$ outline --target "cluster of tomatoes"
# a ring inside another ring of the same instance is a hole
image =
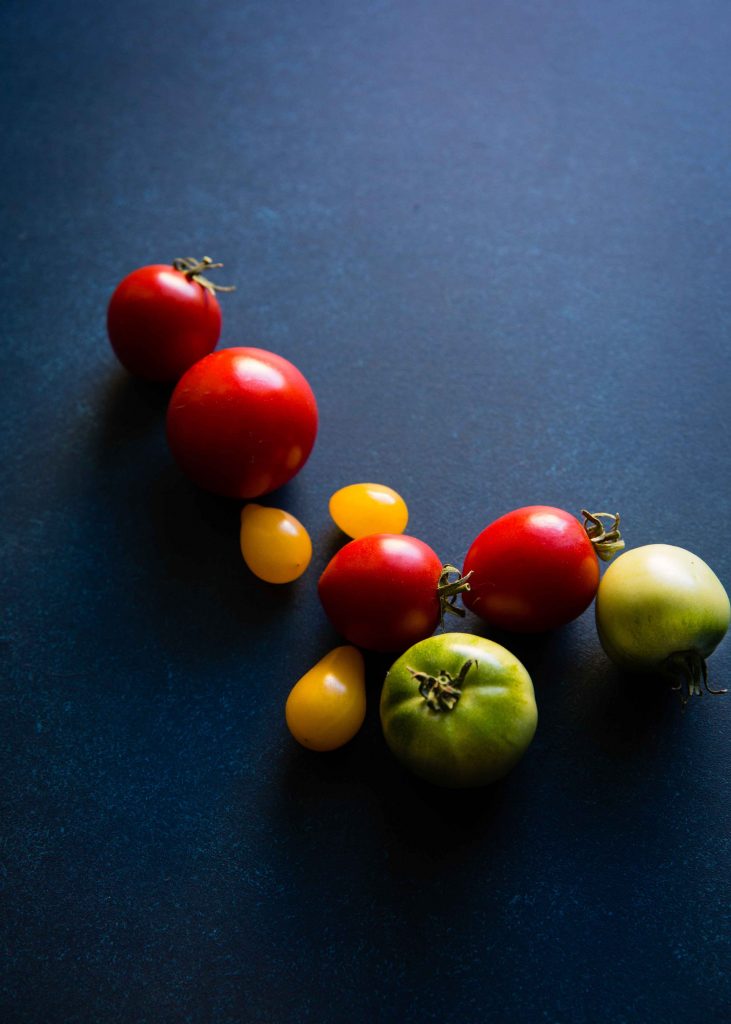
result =
[[[538,505],[517,509],[488,524],[473,541],[461,569],[446,563],[422,540],[404,534],[409,512],[402,497],[384,484],[351,484],[332,495],[329,508],[333,520],[350,539],[330,560],[317,585],[325,614],[348,643],[333,650],[299,680],[286,702],[286,721],[295,739],[311,749],[332,750],[353,738],[365,716],[365,675],[361,649],[400,654],[385,678],[379,709],[387,746],[417,775],[444,786],[483,786],[506,773],[522,756],[535,734],[537,715],[533,684],[523,665],[505,648],[485,638],[459,632],[433,633],[447,614],[465,615],[462,605],[489,624],[507,631],[540,632],[564,625],[583,613],[595,597],[598,634],[606,653],[621,667],[668,673],[686,696],[709,688],[704,662],[726,633],[731,613],[728,596],[712,570],[692,552],[659,543],[620,554],[600,581],[599,558],[608,561],[624,548],[617,514],[582,512],[583,522],[562,509]],[[145,379],[176,381],[167,411],[167,438],[174,458],[190,479],[211,492],[249,502],[242,508],[240,543],[244,560],[255,576],[278,585],[298,578],[311,562],[312,546],[306,528],[288,512],[249,501],[279,488],[302,468],[314,445],[318,422],[317,404],[307,380],[287,359],[259,348],[231,348],[214,352],[221,330],[221,312],[215,293],[224,290],[206,275],[219,266],[206,257],[141,268],[119,283],[108,308],[108,332],[115,354],[130,372]]]
[[[112,294],[107,316],[108,334],[115,354],[130,373],[148,381],[177,382],[168,405],[166,427],[169,446],[181,469],[198,485],[216,494],[239,499],[254,498],[282,486],[302,468],[314,445],[318,423],[317,403],[307,380],[291,362],[272,352],[247,346],[214,351],[220,335],[222,316],[215,292],[232,290],[212,282],[206,275],[219,266],[206,257],[178,259],[171,264],[142,267],[123,279]]]

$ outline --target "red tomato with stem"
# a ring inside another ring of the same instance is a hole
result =
[[[419,539],[401,534],[372,534],[352,541],[339,550],[331,560],[319,580],[318,591],[324,609],[335,628],[353,644],[366,649],[383,652],[402,651],[433,633],[445,611],[464,612],[454,606],[456,595],[470,585],[464,580],[449,582],[449,576],[459,572],[453,566],[443,565],[433,549]]]
[[[263,495],[283,485],[301,469],[311,452],[317,432],[318,414],[315,397],[305,377],[292,363],[277,354],[259,348],[237,347],[211,353],[188,370],[175,387],[167,411],[167,439],[174,458],[187,476],[204,489],[229,497],[248,499]]]
[[[177,380],[188,368],[215,349],[221,330],[221,311],[215,292],[234,290],[211,282],[202,274],[223,265],[213,263],[208,256],[199,261],[192,258],[175,259],[172,265],[151,265],[137,269],[122,280],[114,291],[108,307],[107,320],[108,335],[113,349],[122,365],[133,375],[148,380],[161,382]]]
[[[595,595],[599,584],[599,567],[597,555],[607,560],[625,545],[619,534],[619,515],[582,513],[586,521],[583,526],[572,514],[557,508],[537,505],[517,509],[501,517],[486,527],[472,543],[464,562],[463,574],[471,572],[470,589],[462,596],[465,606],[488,622],[503,629],[524,632],[540,632],[560,626],[576,618],[588,607]],[[604,520],[608,520],[608,530],[604,526]]]

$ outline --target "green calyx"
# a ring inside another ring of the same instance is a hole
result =
[[[444,564],[440,575],[437,588],[437,594],[440,605],[440,621],[443,628],[445,614],[450,612],[464,618],[465,613],[464,609],[456,605],[457,596],[462,592],[470,590],[469,579],[473,574],[471,570],[466,576],[462,577],[458,568],[450,564]],[[456,574],[458,578],[450,582],[450,576]]]
[[[620,513],[612,514],[604,512],[592,513],[582,508],[581,514],[584,518],[584,527],[598,557],[608,562],[620,551],[624,549],[625,543],[621,536],[619,528],[620,520]],[[607,521],[607,528],[603,521]]]
[[[707,668],[705,660],[696,650],[678,652],[670,656],[665,663],[665,670],[672,675],[675,680],[672,686],[673,690],[679,692],[683,708],[693,696],[702,696],[703,688],[711,695],[721,695],[726,693],[727,689],[714,689],[709,686]]]
[[[407,665],[407,669],[418,684],[419,692],[429,707],[435,712],[452,711],[460,699],[465,678],[472,666],[478,664],[475,660],[469,659],[463,663],[457,676],[452,676],[447,670],[442,670],[435,676],[425,672],[415,670]]]
[[[183,273],[188,279],[196,282],[213,295],[217,292],[230,292],[235,290],[235,286],[222,286],[209,280],[203,273],[223,267],[223,263],[214,263],[210,257],[205,256],[200,260],[190,257],[174,259],[172,263],[173,268]]]

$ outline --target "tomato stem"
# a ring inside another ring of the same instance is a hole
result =
[[[172,267],[181,272],[190,280],[195,281],[212,295],[216,292],[230,292],[235,290],[235,286],[221,286],[205,277],[202,272],[223,267],[223,263],[214,263],[210,257],[204,256],[201,260],[191,257],[173,259]]]
[[[457,594],[470,589],[469,579],[473,574],[472,570],[462,577],[458,568],[450,564],[444,564],[440,575],[437,588],[437,594],[440,604],[440,618],[441,626],[444,627],[444,615],[449,612],[464,617],[465,613],[464,609],[456,606]],[[457,574],[458,579],[450,581],[449,576]]]
[[[584,518],[584,527],[598,557],[607,562],[611,560],[616,553],[624,549],[625,543],[621,536],[619,528],[620,522],[620,513],[612,514],[604,512],[592,513],[582,508],[581,514]],[[602,520],[607,520],[609,525],[606,529]]]
[[[682,705],[685,707],[691,697],[701,696],[703,691],[701,684],[710,695],[724,695],[728,690],[711,688],[708,682],[707,666],[704,658],[695,650],[676,652],[667,659],[666,665],[671,674],[677,678],[671,689],[679,692]]]
[[[435,676],[425,672],[419,671],[407,666],[407,670],[418,684],[419,692],[429,707],[435,712],[452,711],[460,698],[464,681],[471,667],[477,664],[476,660],[469,659],[463,663],[457,676],[453,676],[447,671],[443,669]]]

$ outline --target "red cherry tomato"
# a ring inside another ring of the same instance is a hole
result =
[[[317,432],[318,416],[316,401],[308,382],[298,369],[283,357],[261,349],[240,347],[220,350],[199,361],[184,374],[172,394],[167,413],[167,439],[173,455],[182,470],[198,485],[217,494],[243,499],[259,497],[283,485],[301,469],[311,452]]]
[[[215,266],[207,257],[200,261],[190,259],[176,260],[174,265],[151,265],[135,270],[121,281],[112,295],[107,314],[108,334],[113,350],[124,367],[133,375],[152,381],[175,381],[189,368],[215,348],[221,332],[221,310],[213,290],[233,290],[215,285],[201,274]]]
[[[619,518],[602,513],[597,515],[615,520],[608,534],[596,516],[586,516],[595,540],[590,538],[586,528],[571,514],[560,509],[546,506],[529,506],[509,512],[485,528],[471,545],[464,562],[463,575],[472,572],[469,591],[463,595],[463,603],[476,614],[493,625],[509,630],[524,632],[538,632],[554,628],[573,620],[588,607],[596,593],[599,581],[599,568],[595,546],[605,558],[602,543],[609,555],[622,546],[617,527]]]
[[[319,580],[318,591],[324,610],[335,627],[351,643],[370,650],[385,652],[401,651],[432,634],[439,622],[442,610],[447,608],[462,612],[452,606],[451,597],[462,588],[459,583],[447,583],[447,574],[457,570],[443,565],[433,549],[414,537],[390,534],[371,534],[352,541],[339,550],[331,560]]]

